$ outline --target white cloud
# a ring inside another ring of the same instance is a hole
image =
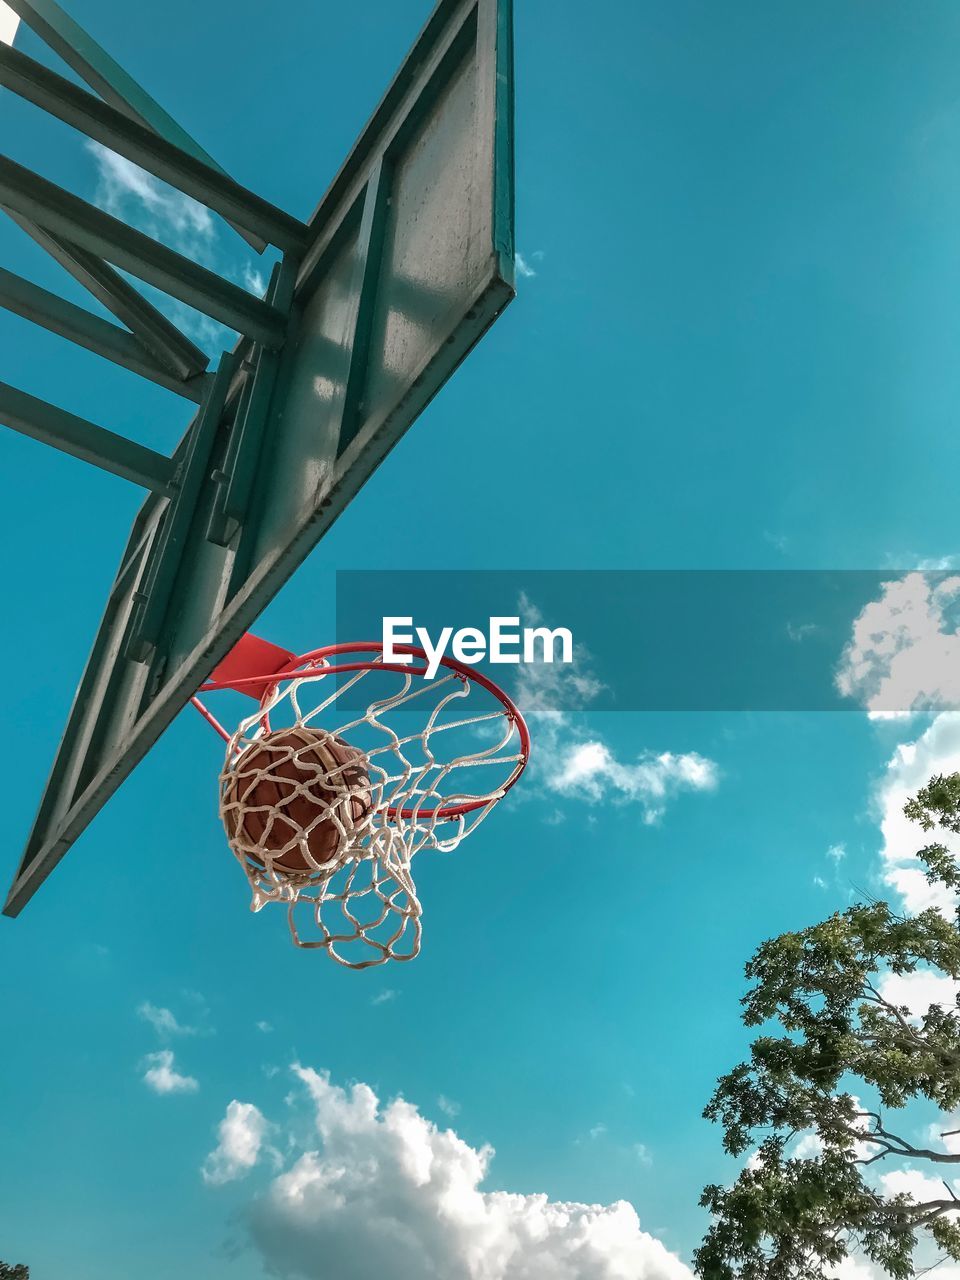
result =
[[[533,278],[537,276],[537,271],[522,253],[517,252],[515,256],[515,264],[518,275],[522,278]]]
[[[265,294],[267,285],[263,273],[248,263],[244,263],[242,271],[242,281],[245,288],[260,298]]]
[[[875,719],[889,719],[929,707],[960,707],[960,637],[956,625],[956,605],[960,590],[960,576],[930,579],[924,573],[914,572],[883,585],[881,598],[867,605],[854,622],[852,637],[846,648],[835,681],[840,692],[861,702]]]
[[[224,269],[217,239],[217,225],[210,211],[203,205],[157,179],[133,163],[93,141],[85,143],[96,163],[98,180],[94,200],[102,209],[184,255],[222,275],[229,274],[232,268]],[[222,346],[229,338],[230,331],[218,322],[159,292],[157,305],[197,342],[211,347]]]
[[[450,1118],[454,1118],[461,1112],[461,1105],[442,1094],[437,1098],[437,1104],[440,1110]]]
[[[938,1148],[952,1155],[960,1155],[960,1116],[956,1115],[943,1115],[939,1121],[928,1126],[927,1133],[927,1140],[933,1145],[934,1149]]]
[[[218,1127],[218,1145],[207,1157],[201,1171],[203,1179],[207,1184],[218,1186],[245,1176],[258,1162],[269,1127],[265,1117],[255,1105],[234,1100],[229,1103],[224,1117]]]
[[[180,1023],[172,1012],[168,1008],[156,1006],[149,1002],[145,1001],[137,1009],[138,1016],[152,1025],[155,1031],[162,1036],[193,1035],[197,1033],[195,1028]]]
[[[461,1280],[655,1280],[690,1280],[690,1270],[654,1237],[641,1229],[635,1209],[625,1202],[599,1205],[550,1201],[547,1196],[482,1190],[494,1155],[489,1145],[475,1150],[451,1130],[439,1130],[402,1098],[382,1106],[372,1088],[361,1082],[346,1090],[332,1084],[325,1073],[294,1067],[312,1100],[317,1149],[304,1150],[248,1209],[249,1230],[269,1272],[318,1280],[334,1275],[340,1280],[422,1280],[426,1277],[457,1277]]]
[[[954,554],[949,554],[937,557],[924,557],[911,553],[896,555],[889,553],[884,556],[884,565],[889,568],[903,570],[906,566],[919,571],[946,571],[960,568],[960,555]]]
[[[176,1069],[174,1063],[174,1055],[171,1050],[165,1049],[149,1055],[143,1060],[147,1068],[142,1079],[148,1088],[161,1095],[174,1093],[195,1092],[199,1089],[198,1081],[192,1077],[181,1074]]]
[[[531,727],[538,748],[531,761],[528,794],[532,787],[591,805],[601,803],[636,804],[641,807],[645,823],[659,822],[669,801],[684,791],[710,791],[718,785],[719,771],[715,762],[695,752],[682,753],[641,751],[633,759],[623,760],[595,733],[578,728],[575,715],[589,707],[605,688],[591,670],[589,654],[580,646],[575,646],[573,664],[530,663],[517,668],[516,701]],[[526,625],[543,625],[543,614],[526,596],[521,596],[518,609]],[[557,809],[544,820],[553,825],[559,821]]]
[[[194,256],[202,256],[209,252],[214,237],[215,225],[210,211],[192,198],[163,183],[132,162],[91,140],[86,144],[96,162],[98,173],[97,202],[111,215],[130,220],[130,215],[149,234],[170,244],[179,251]]]
[[[20,22],[19,16],[6,4],[0,0],[0,42],[12,45]]]
[[[827,1273],[831,1280],[887,1280],[888,1273],[874,1268],[870,1263],[861,1257],[855,1256],[848,1256],[839,1263],[830,1265],[830,1269]],[[949,1280],[942,1272],[938,1271],[938,1276],[943,1280]]]
[[[935,775],[960,771],[960,712],[943,712],[913,741],[900,744],[894,751],[875,794],[875,802],[882,838],[881,856],[885,882],[893,888],[908,913],[913,914],[933,906],[951,916],[954,909],[954,896],[939,885],[930,885],[914,855],[918,848],[935,840],[960,854],[960,838],[939,832],[924,833],[904,816],[903,809],[906,802]]]
[[[909,1010],[911,1018],[918,1019],[928,1012],[931,1005],[939,1005],[945,1012],[955,1009],[960,985],[948,976],[925,970],[918,970],[911,973],[897,974],[888,972],[881,976],[877,988],[882,998],[899,1007],[905,1007]]]
[[[829,847],[827,851],[827,856],[837,864],[846,858],[846,851],[845,846],[841,843],[837,843]]]
[[[273,1032],[273,1026],[267,1020],[261,1020],[256,1023],[256,1029],[262,1033],[267,1034]]]
[[[803,1160],[815,1159],[822,1155],[824,1148],[822,1140],[817,1132],[811,1130],[801,1135],[797,1140],[790,1154],[791,1158]]]
[[[606,745],[599,741],[588,741],[572,745],[562,754],[549,777],[550,787],[563,794],[575,795],[592,803],[607,800],[637,802],[643,805],[645,821],[654,822],[662,816],[667,800],[683,790],[711,790],[716,787],[718,775],[714,762],[694,752],[681,754],[646,752],[636,762],[624,763],[617,760]]]
[[[880,1175],[879,1182],[884,1194],[891,1196],[906,1194],[912,1196],[916,1201],[937,1200],[944,1198],[945,1190],[944,1184],[939,1177],[933,1176],[916,1169],[904,1168],[889,1171]],[[960,1184],[955,1181],[955,1186]]]
[[[370,1002],[372,1005],[377,1006],[392,1001],[396,998],[397,994],[395,989],[387,988],[373,995]]]

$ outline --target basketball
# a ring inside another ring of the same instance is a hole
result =
[[[263,852],[269,855],[273,868],[298,874],[315,870],[304,852],[304,844],[314,862],[322,865],[335,859],[348,834],[371,810],[370,782],[363,755],[340,737],[302,726],[271,731],[247,747],[235,761],[224,793],[223,810],[229,840],[240,840],[248,857],[259,866],[264,866]]]

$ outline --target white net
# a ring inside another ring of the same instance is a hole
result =
[[[460,673],[442,669],[434,680],[385,669],[378,656],[360,671],[339,676],[316,665],[280,682],[255,713],[243,720],[229,742],[220,781],[220,810],[229,844],[251,883],[253,911],[273,902],[286,904],[292,940],[303,948],[323,948],[340,963],[354,969],[417,956],[421,942],[421,908],[411,870],[413,857],[424,850],[451,851],[482,822],[522,767],[524,758],[517,724],[505,705],[490,691]]]

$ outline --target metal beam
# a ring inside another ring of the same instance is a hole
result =
[[[284,251],[302,252],[308,239],[308,227],[145,126],[12,47],[0,44],[0,84],[43,109],[217,212],[237,226],[241,226]]]
[[[184,548],[202,491],[204,482],[209,477],[211,452],[220,426],[229,385],[239,360],[238,354],[224,352],[217,371],[208,382],[208,393],[192,426],[188,447],[179,471],[177,492],[171,499],[156,539],[151,548],[145,573],[131,614],[126,649],[127,656],[138,662],[147,662],[157,646],[183,556]]]
[[[173,492],[174,464],[168,457],[10,386],[0,382],[0,423],[17,431],[156,492],[167,495]]]
[[[202,373],[209,365],[209,357],[189,339],[133,286],[101,258],[43,230],[27,219],[7,210],[8,216],[80,284],[137,337],[143,346],[176,377],[186,380]]]
[[[217,481],[217,491],[209,517],[206,537],[217,545],[227,547],[244,519],[259,462],[281,356],[261,348],[254,353],[255,366],[247,376]],[[267,299],[287,312],[292,303],[296,280],[297,263],[288,258],[275,264],[266,294]]]
[[[98,43],[53,0],[8,0],[9,7],[105,101],[203,163],[221,172],[222,168]],[[264,240],[236,227],[246,241],[260,253],[265,247]]]
[[[185,382],[154,362],[151,356],[131,333],[73,304],[21,277],[0,267],[0,306],[125,368],[196,403],[202,401],[204,380],[202,376]]]
[[[340,428],[337,452],[340,457],[355,437],[361,425],[360,398],[369,378],[370,350],[378,292],[380,287],[380,272],[370,266],[383,260],[383,244],[391,185],[389,163],[383,157],[375,163],[366,187],[354,269],[354,278],[351,294],[356,300],[347,382],[340,411]]]
[[[42,177],[5,156],[0,156],[0,203],[57,235],[61,236],[155,286],[235,330],[272,348],[282,346],[285,330],[285,315],[250,293]]]

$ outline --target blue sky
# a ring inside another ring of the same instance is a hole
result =
[[[281,915],[248,913],[246,884],[224,845],[214,802],[219,746],[196,716],[182,715],[17,921],[0,924],[0,994],[5,1032],[0,1060],[0,1257],[30,1262],[35,1280],[263,1276],[373,1280],[382,1241],[369,1226],[393,1215],[414,1242],[396,1274],[513,1280],[532,1257],[577,1280],[680,1276],[703,1229],[699,1189],[732,1172],[701,1112],[717,1075],[737,1063],[746,1041],[737,1019],[743,964],[759,941],[846,905],[856,888],[920,902],[895,814],[903,793],[960,753],[960,727],[948,711],[896,720],[869,719],[865,684],[858,709],[836,714],[568,715],[528,788],[456,853],[417,869],[427,917],[424,951],[415,963],[354,974],[290,946]],[[266,614],[258,630],[299,651],[332,636],[335,569],[409,567],[389,522],[398,508],[431,514],[417,568],[908,568],[954,556],[958,381],[954,313],[960,290],[960,109],[955,68],[960,12],[947,0],[713,5],[680,0],[576,6],[517,0],[519,297]],[[308,216],[430,8],[426,3],[264,7],[249,0],[168,0],[161,13],[108,0],[74,0],[72,12],[239,179],[297,215]],[[4,867],[12,875],[140,492],[6,432],[1,435],[6,620],[0,639],[9,775]],[[157,447],[171,448],[187,423],[183,404],[9,316],[0,316],[9,382]],[[253,260],[149,186],[147,202],[75,136],[4,93],[0,103],[8,152],[86,197],[157,228],[240,278]],[[682,787],[665,765],[663,813],[648,823],[651,794],[636,765],[666,755],[711,761],[710,785]],[[12,227],[0,226],[3,264],[78,301],[87,301]],[[905,585],[913,651],[950,628],[938,601],[918,576]],[[444,1209],[422,1161],[462,1192],[463,1217]],[[871,650],[872,671],[903,680],[904,706],[921,690]],[[593,771],[577,784],[563,768],[588,747]],[[878,600],[877,633],[891,626],[894,595]],[[590,1256],[571,1262],[572,1233],[590,1238]],[[18,47],[47,58],[24,30]],[[515,1261],[493,1261],[505,1240]]]

